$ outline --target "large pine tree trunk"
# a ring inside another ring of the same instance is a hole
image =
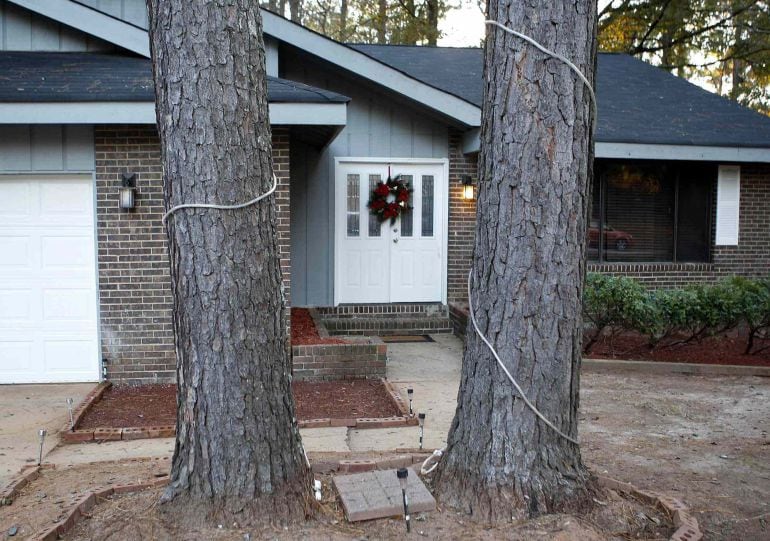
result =
[[[230,517],[241,524],[261,518],[278,519],[305,517],[311,478],[303,456],[290,387],[285,314],[275,226],[277,222],[274,199],[270,197],[242,210],[181,209],[169,218],[168,225],[177,356],[178,402],[177,437],[169,488],[163,498],[188,516],[204,519]],[[166,206],[185,203],[239,204],[267,191],[272,185],[271,146],[262,25],[257,0],[149,0],[150,32],[156,91],[157,122],[161,140]]]
[[[532,402],[555,426],[576,439],[581,341],[581,298],[585,268],[584,257],[592,157],[590,97],[584,83],[562,62],[548,57],[520,39],[490,26],[486,43],[476,238],[472,274],[472,298],[479,325]],[[436,485],[441,501],[469,512],[480,520],[501,520],[581,507],[589,501],[588,476],[577,447],[546,426],[525,405],[474,330],[469,325],[456,413],[449,435],[447,451],[437,471]],[[596,5],[594,0],[546,3],[533,1],[490,0],[488,17],[529,36],[573,61],[589,80],[594,81]]]

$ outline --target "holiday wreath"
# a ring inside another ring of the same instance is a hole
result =
[[[403,181],[399,175],[394,178],[388,177],[387,182],[379,182],[373,190],[367,206],[380,223],[390,220],[392,225],[401,213],[410,211],[412,207],[409,203],[413,191],[408,182]]]

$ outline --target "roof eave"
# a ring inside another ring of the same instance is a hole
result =
[[[156,118],[154,102],[137,102],[93,101],[90,102],[0,102],[0,124],[155,124]],[[306,125],[333,126],[345,126],[347,121],[347,103],[269,103],[270,124],[277,126]]]
[[[692,145],[605,142],[597,141],[595,145],[595,158],[612,159],[668,160],[675,161],[704,161],[744,163],[770,163],[770,148]],[[480,149],[480,129],[474,129],[464,132],[462,144],[463,153],[468,154],[478,153]]]

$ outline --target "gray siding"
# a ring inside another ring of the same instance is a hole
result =
[[[291,186],[292,285],[292,305],[327,306],[333,304],[334,240],[334,157],[445,158],[449,157],[447,124],[410,105],[396,101],[394,97],[383,93],[372,86],[332,67],[321,68],[316,62],[310,63],[306,57],[293,57],[282,48],[280,57],[281,76],[344,94],[352,98],[348,106],[347,127],[321,152],[292,141]]]
[[[145,29],[148,29],[148,20],[145,0],[79,0],[80,3],[87,5],[114,17]]]
[[[115,50],[111,44],[90,36],[11,4],[4,0],[0,0],[0,50],[17,51],[75,51],[79,52],[86,51],[101,52]]]
[[[94,171],[95,165],[93,127],[83,125],[33,125],[1,125],[0,130],[0,173],[19,172],[52,171],[87,172]]]

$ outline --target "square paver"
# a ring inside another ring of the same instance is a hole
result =
[[[396,469],[375,471],[346,475],[334,476],[333,481],[341,499],[349,522],[403,515],[402,495]],[[436,506],[435,500],[415,471],[410,469],[407,487],[407,493],[410,514],[435,510]]]

